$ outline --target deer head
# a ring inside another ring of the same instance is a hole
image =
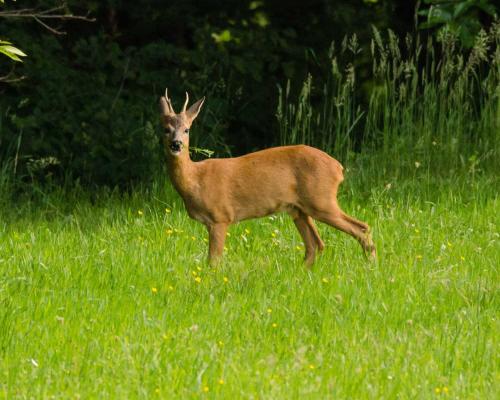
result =
[[[163,140],[166,152],[171,155],[176,157],[185,152],[189,155],[189,130],[192,123],[199,113],[205,99],[204,97],[197,101],[187,109],[189,98],[188,92],[181,112],[176,114],[173,108],[171,101],[168,96],[168,89],[166,89],[165,96],[160,98],[160,107],[162,115],[162,122],[165,132]]]

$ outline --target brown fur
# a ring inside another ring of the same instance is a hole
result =
[[[207,226],[209,234],[209,258],[211,262],[216,261],[222,254],[227,229],[229,225],[245,219],[261,217],[283,211],[290,213],[305,245],[305,261],[310,266],[314,261],[316,250],[322,251],[324,245],[314,224],[313,218],[330,225],[355,237],[370,256],[375,257],[375,247],[372,241],[368,225],[345,214],[338,205],[336,197],[339,185],[343,180],[343,168],[339,162],[322,151],[305,145],[277,147],[248,154],[241,157],[222,159],[210,159],[199,162],[192,162],[189,155],[189,136],[185,132],[196,117],[205,99],[201,99],[186,111],[187,99],[182,113],[175,114],[167,95],[160,100],[166,134],[164,140],[170,179],[183,200],[189,216]],[[182,150],[174,154],[169,147],[173,141],[182,141]]]

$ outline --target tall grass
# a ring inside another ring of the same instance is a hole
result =
[[[473,175],[483,168],[497,168],[499,164],[500,98],[500,22],[497,21],[488,32],[481,31],[472,50],[466,53],[458,47],[456,40],[452,35],[443,35],[437,43],[430,39],[424,44],[409,35],[403,42],[390,30],[386,38],[374,27],[371,45],[371,57],[375,85],[369,89],[368,101],[363,105],[358,99],[363,88],[357,87],[356,71],[353,63],[348,63],[343,71],[339,66],[344,58],[355,58],[361,53],[355,36],[343,42],[339,52],[331,51],[331,68],[328,80],[323,87],[315,88],[313,77],[308,76],[297,99],[293,101],[289,86],[280,91],[277,115],[279,126],[279,139],[281,144],[305,143],[319,147],[335,155],[344,162],[353,161],[354,152],[368,155],[373,167],[385,175],[387,170],[396,169],[402,172],[425,166],[435,172],[461,170]],[[319,95],[321,100],[316,102],[312,100]]]

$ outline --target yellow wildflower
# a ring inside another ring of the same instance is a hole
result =
[[[268,308],[267,311],[268,314],[271,314],[272,313],[272,309],[270,308]]]
[[[228,279],[225,275],[223,278],[224,283],[228,283],[229,280]]]
[[[273,328],[277,328],[278,324],[277,323],[273,323],[272,326]]]
[[[204,386],[203,388],[203,392],[207,393],[208,391],[209,393],[209,387],[208,386]]]
[[[167,208],[165,208],[165,212],[168,214],[169,213],[171,213],[171,209]]]
[[[244,230],[246,234],[250,234],[250,230],[246,228],[244,229],[246,230]]]
[[[139,216],[142,216],[143,215],[143,211],[142,210],[138,210],[138,212],[137,212]]]
[[[151,289],[152,293],[156,294],[158,291],[156,287],[152,287]]]
[[[174,231],[171,229],[167,229],[166,232],[167,235],[172,235]]]
[[[201,283],[201,277],[197,276],[194,280],[198,283]]]
[[[327,278],[322,278],[322,282],[324,283],[328,283],[329,282]]]
[[[226,382],[222,379],[223,378],[219,379],[218,383],[221,385],[222,385]]]
[[[434,391],[435,391],[436,394],[440,394],[441,392],[441,388],[437,387],[436,387]]]
[[[309,369],[314,370],[315,368],[316,367],[312,364],[310,364],[309,367]]]

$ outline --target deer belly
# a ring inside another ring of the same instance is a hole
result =
[[[234,208],[235,221],[262,217],[276,213],[289,210],[291,206],[290,201],[287,199],[272,197],[270,198],[265,196],[265,194],[261,194],[261,195],[244,199],[243,201],[239,200]]]

